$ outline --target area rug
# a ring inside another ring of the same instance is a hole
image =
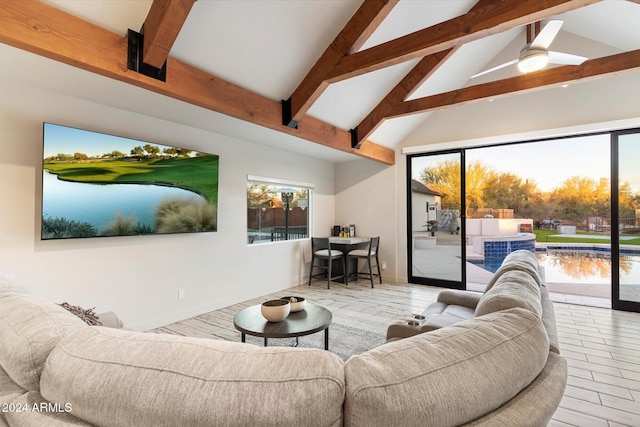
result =
[[[386,338],[383,334],[333,322],[329,329],[329,350],[337,355],[346,361],[351,356],[363,353],[384,343]],[[299,337],[298,342],[298,347],[303,348],[309,348],[324,349],[324,332],[322,331],[315,334]],[[295,338],[289,338],[277,339],[273,338],[268,340],[268,346],[290,346],[295,344]],[[246,335],[246,342],[257,345],[263,346],[263,338],[250,336]]]

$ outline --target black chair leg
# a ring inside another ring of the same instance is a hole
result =
[[[332,277],[332,260],[329,256],[328,262],[327,279],[327,289],[330,289],[330,284]]]
[[[316,256],[312,255],[311,265],[310,266],[309,277],[308,286],[311,286],[311,282],[313,277],[313,272],[315,257]]]
[[[345,286],[348,286],[348,275],[347,262],[345,259],[345,257],[340,257],[342,258],[343,268],[343,278]]]
[[[380,264],[377,255],[376,256],[376,266],[378,271],[378,275],[380,283],[381,284],[382,284],[382,280],[381,273]]]
[[[373,278],[371,262],[371,258],[368,258],[367,261],[367,263],[369,271],[369,275],[372,288],[373,288]]]

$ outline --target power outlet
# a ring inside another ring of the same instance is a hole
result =
[[[387,266],[386,261],[383,261],[381,265],[381,269],[384,270],[385,270]]]
[[[179,299],[181,300],[185,298],[186,294],[186,290],[184,289],[179,289],[178,296]]]

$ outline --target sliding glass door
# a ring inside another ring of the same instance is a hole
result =
[[[617,132],[612,135],[612,191],[615,209],[612,223],[619,225],[612,232],[612,308],[633,311],[640,311],[640,253],[639,246],[633,244],[636,239],[640,237],[640,166],[640,130]]]
[[[503,246],[508,252],[521,248],[534,250],[546,272],[547,286],[551,292],[569,295],[578,303],[608,305],[609,298],[614,309],[640,312],[640,128],[614,132],[447,151],[407,155],[407,245],[409,282],[414,283],[481,291],[503,258]],[[497,265],[492,259],[500,255]],[[487,249],[493,255],[487,258]]]
[[[450,152],[442,152],[437,154],[408,156],[407,160],[408,182],[407,189],[408,211],[407,225],[408,237],[408,273],[410,282],[460,289],[464,289],[465,278],[464,261],[465,257],[464,232],[464,202],[461,191],[464,187],[464,157],[461,149]]]

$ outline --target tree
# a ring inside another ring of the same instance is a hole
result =
[[[467,213],[469,209],[491,208],[502,209],[513,209],[519,216],[540,209],[539,204],[542,200],[542,195],[538,190],[535,182],[522,179],[513,173],[509,172],[498,172],[480,160],[467,164],[465,176],[466,203]],[[460,209],[460,164],[456,161],[445,161],[434,166],[424,169],[420,175],[420,180],[430,187],[439,191],[443,194],[442,209]],[[539,213],[533,217],[540,217]]]
[[[177,149],[173,147],[163,148],[163,153],[166,155],[173,156],[177,155]]]
[[[535,181],[529,181],[528,179],[522,184],[525,195],[525,199],[521,207],[518,211],[517,217],[524,218],[531,218],[539,220],[547,217],[546,210],[545,194],[539,190]]]
[[[104,157],[115,158],[115,159],[124,157],[124,153],[123,153],[118,150],[114,150],[110,152],[105,154]]]
[[[640,194],[632,192],[631,185],[627,182],[621,182],[619,185],[619,193],[618,195],[620,211],[620,218],[635,218],[636,214],[635,214],[637,206],[640,206]]]
[[[57,155],[50,156],[44,159],[46,163],[47,162],[57,161],[61,162],[70,161],[74,159],[74,158],[75,157],[70,154],[60,153],[55,154]]]
[[[461,202],[460,163],[456,161],[448,160],[434,166],[426,168],[420,173],[420,180],[425,184],[443,194],[442,199],[442,209],[461,210]],[[494,170],[482,162],[478,161],[469,163],[465,175],[466,205],[467,210],[471,208],[475,209],[486,207],[485,198],[485,191],[489,181],[494,180],[497,175]]]
[[[141,146],[137,146],[130,150],[131,155],[139,157],[143,157],[144,155],[144,150]]]
[[[562,185],[553,190],[550,194],[551,198],[557,202],[560,213],[564,219],[573,220],[581,220],[591,215],[604,216],[608,216],[609,212],[610,188],[608,178],[601,178],[597,181],[588,177],[573,176],[564,181]]]
[[[88,155],[84,153],[76,152],[75,151],[73,158],[75,159],[73,160],[79,161],[88,159]]]
[[[485,192],[488,187],[490,182],[495,179],[497,175],[494,170],[482,162],[478,161],[476,162],[471,162],[467,167],[465,178],[465,182],[467,210],[471,208],[475,209],[489,207],[496,207],[488,205],[485,201]]]
[[[434,166],[425,168],[420,174],[420,181],[432,188],[442,193],[442,209],[460,210],[461,206],[460,196],[461,192],[460,173],[460,163],[456,161],[448,160]]]
[[[516,217],[520,215],[530,199],[534,198],[538,192],[537,187],[534,182],[527,181],[523,182],[521,178],[510,172],[495,173],[487,179],[483,194],[485,202],[485,206],[500,209],[513,209]]]
[[[157,157],[159,152],[160,152],[160,148],[157,146],[149,144],[145,144],[143,148],[148,154],[148,156],[153,158]]]
[[[276,194],[273,190],[270,185],[264,184],[251,183],[247,185],[247,197],[248,207],[254,208],[271,207],[270,204],[271,200],[275,198]]]

